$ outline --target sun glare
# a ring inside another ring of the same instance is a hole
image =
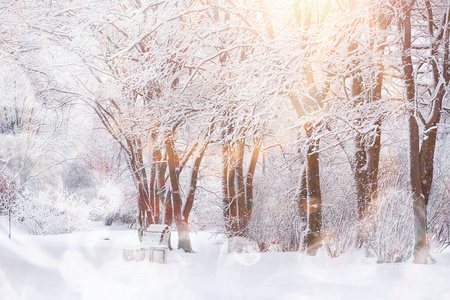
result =
[[[295,18],[296,22],[303,22],[307,20],[314,23],[318,22],[329,10],[333,3],[333,0],[263,0],[264,6],[270,15],[277,17],[281,22],[287,21],[291,17]]]

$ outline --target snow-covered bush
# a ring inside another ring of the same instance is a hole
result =
[[[62,192],[43,191],[36,194],[25,190],[16,197],[15,206],[13,210],[13,214],[14,224],[24,229],[30,233],[35,235],[58,234],[69,233],[86,227],[88,219],[88,211],[84,199],[74,194],[69,194]]]
[[[358,222],[356,198],[354,185],[355,184],[349,160],[348,152],[353,146],[351,142],[341,143],[331,137],[325,137],[322,141],[322,147],[326,149],[320,153],[320,179],[321,185],[323,226],[322,231],[323,245],[331,257],[336,257],[355,247],[358,235]],[[339,144],[343,147],[330,146]]]
[[[295,185],[296,178],[290,174],[289,170],[285,170],[281,172],[260,175],[257,179],[257,191],[253,207],[253,212],[249,227],[249,232],[248,237],[256,241],[259,246],[261,251],[297,251],[301,243],[304,227],[298,209],[298,205],[295,199],[295,189],[289,188]]]
[[[428,235],[431,251],[436,252],[441,252],[450,245],[450,178],[445,178],[442,182],[440,189],[436,187],[434,193],[432,193],[432,200],[429,206]]]
[[[304,226],[301,221],[298,211],[297,205],[294,201],[290,201],[286,199],[272,199],[265,201],[259,201],[255,203],[252,218],[249,227],[249,237],[257,242],[261,251],[271,250],[278,251],[294,251],[298,250],[301,243],[302,235],[302,230]]]
[[[135,224],[137,213],[135,199],[135,193],[134,193],[121,184],[116,183],[110,180],[108,180],[98,187],[96,198],[89,204],[90,212],[90,218],[95,221],[104,221],[106,225],[110,225],[115,221],[120,221],[126,224]]]
[[[209,201],[209,199],[204,199],[198,198],[195,202],[191,213],[189,217],[189,227],[190,231],[220,231],[224,227],[223,223],[223,214],[222,209],[217,202],[219,201]]]
[[[410,193],[405,191],[392,189],[388,189],[381,192],[376,202],[372,204],[370,216],[365,224],[364,230],[368,236],[367,249],[370,254],[376,257],[378,262],[383,263],[400,262],[408,260],[411,257],[413,248],[413,216],[412,199]]]

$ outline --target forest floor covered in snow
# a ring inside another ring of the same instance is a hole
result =
[[[125,246],[139,243],[136,231],[119,227],[102,227],[89,231],[60,235],[36,236],[16,233],[10,241],[4,227],[0,233],[0,299],[31,299],[35,300],[92,299],[100,300],[155,299],[288,299],[302,300],[323,299],[409,299],[450,299],[450,251],[434,255],[437,263],[426,265],[415,265],[410,262],[394,264],[377,264],[375,259],[367,258],[360,252],[348,253],[337,258],[330,258],[323,249],[314,258],[298,253],[267,252],[263,253],[228,253],[226,241],[223,236],[207,232],[191,233],[192,244],[196,254],[187,254],[179,250],[170,251],[167,264],[144,262],[127,262],[122,260],[122,250]],[[176,243],[176,232],[171,243]]]

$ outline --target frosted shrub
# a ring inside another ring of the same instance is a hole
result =
[[[192,231],[210,230],[219,232],[224,226],[223,217],[223,213],[222,209],[219,204],[211,203],[206,203],[209,205],[198,204],[200,203],[194,203],[193,211],[191,213],[189,217],[189,229]]]
[[[371,216],[366,222],[364,230],[368,235],[367,249],[369,253],[377,258],[378,262],[382,263],[399,262],[407,260],[412,255],[413,243],[413,225],[412,202],[411,195],[407,192],[400,190],[387,189],[382,192],[375,203],[373,203]]]
[[[445,182],[443,192],[441,193],[434,193],[433,198],[430,202],[428,209],[429,209],[429,216],[428,225],[430,245],[432,252],[441,252],[450,245],[450,187],[448,183],[449,182]]]
[[[74,194],[70,195],[64,192],[53,192],[47,191],[36,194],[26,191],[17,197],[13,215],[16,224],[23,228],[30,233],[35,235],[58,234],[69,233],[84,228],[88,219],[88,215],[84,199]]]
[[[321,178],[323,226],[323,244],[328,254],[332,257],[336,257],[344,253],[355,246],[358,234],[358,221],[355,190],[353,186],[354,180],[350,166],[347,162],[343,152],[338,148],[322,152],[321,157],[323,166],[321,170]],[[343,163],[339,163],[337,168],[334,164],[327,162],[332,159]]]
[[[358,233],[358,228],[356,210],[352,209],[349,209],[349,205],[343,205],[338,202],[332,203],[334,204],[324,205],[324,215],[323,222],[324,220],[323,233],[323,242],[328,254],[332,257],[336,257],[344,253],[355,246]]]
[[[304,226],[301,222],[300,216],[298,212],[297,203],[284,198],[280,199],[271,199],[267,201],[258,201],[255,203],[252,217],[249,227],[249,237],[257,242],[262,251],[270,250],[283,251],[295,251],[299,249],[302,236],[302,230]]]
[[[128,190],[119,184],[115,183],[112,181],[107,181],[98,188],[96,197],[93,200],[89,205],[90,211],[90,219],[97,221],[102,220],[107,225],[111,225],[113,221],[119,220],[124,223],[129,224],[133,224],[136,220],[137,211],[136,210],[135,197],[135,193],[128,193]]]

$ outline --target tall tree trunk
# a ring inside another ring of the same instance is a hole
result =
[[[152,153],[152,160],[150,163],[150,171],[149,190],[150,198],[149,200],[151,204],[153,211],[154,222],[157,224],[159,223],[159,204],[158,199],[156,195],[157,184],[156,183],[156,167],[155,160],[156,162],[155,156],[153,151]]]
[[[423,264],[427,264],[428,252],[428,248],[426,238],[427,228],[426,230],[427,220],[427,207],[425,198],[422,192],[420,169],[419,146],[419,129],[415,116],[411,115],[409,118],[409,131],[410,153],[410,177],[413,201],[414,223],[414,236],[415,240],[414,245],[414,263]]]
[[[409,136],[410,150],[409,154],[410,162],[410,180],[413,202],[414,224],[414,263],[423,264],[427,264],[428,250],[426,239],[426,224],[427,220],[426,215],[427,208],[424,196],[422,190],[420,167],[419,138],[419,129],[416,118],[415,79],[413,73],[413,69],[411,51],[411,15],[412,5],[405,5],[403,8],[404,15],[402,21],[403,40],[402,41],[402,61],[403,71],[406,93],[406,99],[410,106],[409,119]]]
[[[376,119],[373,124],[374,129],[368,133],[368,138],[366,147],[368,172],[368,191],[370,194],[369,203],[366,204],[366,215],[370,206],[370,205],[378,195],[378,177],[381,146],[381,119]],[[377,62],[377,70],[375,75],[374,73],[375,81],[375,85],[370,94],[372,95],[370,101],[373,102],[381,101],[384,79],[384,75],[383,54]],[[386,16],[383,12],[375,11],[374,24],[377,23],[375,30],[385,31],[388,27],[389,22]],[[386,45],[385,42],[387,38],[383,37],[381,43],[378,44],[377,52],[384,53]],[[376,47],[372,44],[372,48]]]
[[[166,148],[168,160],[169,175],[172,189],[173,209],[175,221],[178,231],[179,240],[177,246],[187,252],[193,252],[191,245],[188,228],[187,222],[182,218],[182,201],[180,193],[179,182],[179,178],[177,170],[179,166],[179,161],[178,163],[174,148],[173,141],[170,137],[166,142]]]
[[[222,175],[222,180],[223,202],[223,210],[225,225],[226,232],[229,233],[231,232],[231,221],[232,217],[231,212],[231,198],[229,189],[228,178],[229,167],[230,151],[229,146],[226,142],[222,148],[222,160],[223,164]]]
[[[305,241],[307,253],[309,255],[315,255],[317,251],[322,245],[322,235],[321,231],[322,225],[322,214],[321,191],[320,185],[319,162],[319,141],[313,138],[312,134],[314,129],[313,125],[307,124],[305,128],[308,140],[307,141],[306,175],[307,191],[308,221],[309,229]]]
[[[244,222],[243,227],[246,234],[248,233],[248,226],[252,215],[253,209],[253,181],[257,162],[262,144],[261,138],[254,138],[254,147],[251,156],[251,158],[247,174],[245,180],[245,199],[246,209],[244,217]]]
[[[126,140],[130,150],[129,168],[130,167],[137,188],[138,196],[138,214],[139,232],[139,236],[141,236],[143,231],[151,224],[155,223],[154,222],[150,200],[150,196],[147,177],[144,165],[141,144],[140,140],[137,139],[133,141],[129,140]]]
[[[245,196],[245,191],[244,172],[243,167],[245,147],[245,140],[239,139],[236,143],[236,166],[235,170],[236,194],[236,207],[237,211],[236,234],[241,236],[245,235],[244,231],[245,223],[245,217],[247,214],[247,208]]]
[[[356,185],[356,190],[358,213],[358,219],[361,226],[366,219],[369,206],[372,200],[376,195],[378,186],[377,181],[380,151],[381,149],[381,122],[378,118],[373,124],[374,129],[368,132],[356,132],[355,141],[355,154],[352,165],[354,177]],[[378,66],[380,70],[375,76],[375,86],[369,93],[363,90],[363,83],[360,71],[355,71],[353,75],[352,84],[352,95],[354,99],[355,105],[360,105],[365,103],[365,101],[372,102],[380,100],[383,81],[383,65],[379,61]],[[361,62],[358,60],[353,62],[354,68],[359,69]],[[357,49],[358,45],[355,41],[350,48],[350,52]],[[384,46],[380,46],[376,51],[383,51]],[[363,239],[360,235],[359,245],[363,244]],[[364,122],[364,119],[358,119],[357,122]]]
[[[236,187],[235,183],[236,165],[236,145],[229,146],[228,165],[227,182],[228,186],[228,190],[230,202],[229,207],[230,213],[230,217],[231,235],[235,236],[238,231],[238,223],[237,225],[238,217],[238,210],[236,198]]]
[[[368,167],[368,178],[369,186],[368,191],[371,196],[369,200],[370,202],[366,204],[366,211],[367,213],[368,207],[373,200],[377,198],[378,194],[378,177],[380,156],[381,146],[381,121],[377,120],[374,124],[375,128],[371,133],[371,137],[369,145],[367,149]]]
[[[374,124],[375,128],[369,132],[364,134],[357,133],[356,138],[356,147],[354,163],[353,167],[356,186],[356,190],[358,214],[358,220],[360,228],[357,246],[360,247],[365,243],[367,231],[370,228],[365,228],[366,222],[370,215],[370,207],[373,201],[377,198],[379,161],[380,157],[381,143],[381,121],[377,120]]]
[[[193,206],[198,179],[198,176],[201,162],[204,156],[205,152],[207,148],[207,142],[204,142],[204,143],[201,147],[198,154],[195,159],[192,168],[188,194],[187,194],[185,206],[183,212],[184,219],[187,224],[188,222],[189,215]]]
[[[369,187],[369,191],[371,196],[370,201],[377,198],[378,194],[378,176],[379,166],[381,147],[381,119],[377,119],[373,124],[374,129],[369,133],[369,137],[367,151],[368,165]],[[376,77],[376,82],[375,86],[372,91],[372,102],[380,101],[382,96],[382,92],[384,79],[384,68],[383,63],[381,58],[378,62],[378,72],[375,77]],[[381,30],[386,30],[387,26],[386,21],[382,16],[379,19]],[[381,52],[385,51],[385,46],[383,43],[377,50]]]
[[[356,150],[352,166],[356,186],[357,206],[358,210],[359,236],[357,242],[357,246],[362,246],[367,238],[367,221],[370,216],[370,207],[372,202],[377,198],[378,191],[378,175],[381,145],[381,119],[377,118],[370,123],[373,129],[368,132],[356,132],[355,141],[355,146]],[[364,88],[361,71],[366,65],[362,65],[362,60],[353,60],[353,68],[357,70],[353,73],[352,94],[356,105],[371,103],[381,100],[381,95],[383,86],[384,68],[382,58],[379,58],[371,77],[369,79],[374,87],[365,91]],[[371,34],[378,34],[378,30],[385,31],[388,25],[386,18],[382,11],[374,11],[370,23]],[[385,38],[383,35],[380,43],[371,42],[369,47],[378,53],[383,53],[385,46]],[[354,41],[349,50],[356,50],[359,46],[358,42]],[[363,123],[369,121],[361,117],[358,121]]]
[[[429,119],[425,126],[423,133],[423,139],[420,151],[420,163],[422,190],[425,200],[425,205],[428,205],[431,188],[433,182],[434,162],[435,153],[437,138],[438,125],[441,118],[442,105],[446,92],[445,87],[450,83],[450,74],[448,70],[449,58],[449,47],[450,33],[448,28],[444,33],[437,36],[434,29],[436,20],[434,20],[432,5],[429,0],[425,1],[429,23],[428,28],[430,37],[434,38],[430,49],[432,58],[431,62],[435,92]],[[437,60],[440,44],[444,52],[443,55],[442,65],[443,75],[439,69]],[[450,4],[442,21],[443,26],[448,26],[450,10]]]
[[[419,154],[420,160],[420,171],[422,188],[422,192],[424,197],[425,205],[429,205],[428,204],[432,183],[433,181],[434,163],[435,152],[437,139],[437,131],[441,113],[440,111],[442,107],[442,102],[445,92],[445,88],[441,87],[437,97],[434,101],[439,102],[440,109],[436,112],[436,117],[430,123],[426,124],[423,135],[423,139]]]
[[[308,208],[307,195],[308,197],[307,188],[307,178],[306,174],[307,166],[307,162],[305,161],[302,165],[300,171],[300,180],[299,184],[297,197],[296,202],[297,200],[298,209],[302,223],[307,224],[308,216]]]
[[[157,202],[164,204],[164,215],[163,220],[164,224],[171,226],[173,218],[173,213],[172,198],[170,189],[166,188],[166,182],[167,160],[167,154],[163,158],[161,150],[156,149],[158,150],[154,150],[156,163],[157,167],[157,183],[156,194]]]
[[[365,135],[358,133],[355,139],[356,144],[356,148],[354,162],[354,174],[356,185],[356,190],[358,213],[358,217],[361,224],[365,217],[366,205],[370,199],[370,193],[368,189],[369,185],[368,179],[368,162],[366,150],[366,146]]]
[[[167,165],[166,161],[163,161],[161,150],[155,148],[154,153],[154,161],[156,169],[156,178],[155,191],[156,205],[155,209],[157,212],[159,217],[159,221],[161,221],[160,203],[164,204],[165,202],[165,195],[166,191],[165,186],[165,177],[167,166]]]

